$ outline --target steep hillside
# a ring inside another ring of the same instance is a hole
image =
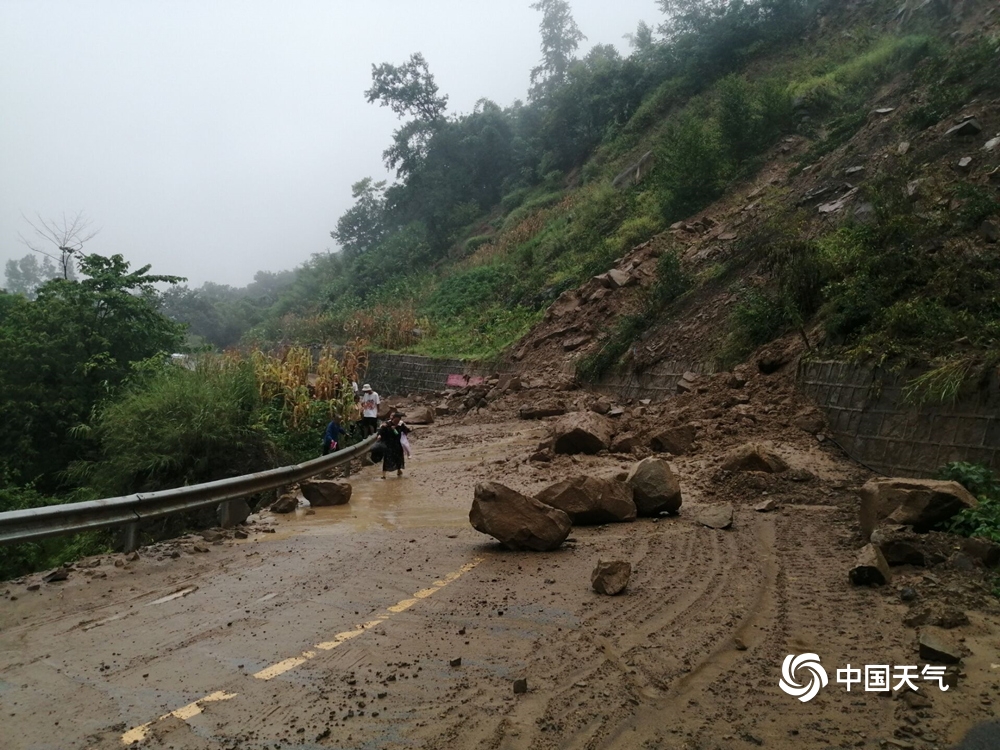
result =
[[[951,381],[996,362],[1000,354],[1000,254],[997,247],[1000,210],[1000,70],[996,64],[999,14],[986,3],[957,4],[944,27],[955,46],[945,47],[931,37],[907,35],[919,18],[902,16],[875,33],[891,33],[874,47],[905,46],[907,64],[886,66],[856,57],[822,75],[793,85],[795,127],[762,154],[759,168],[731,184],[722,197],[620,256],[611,271],[562,293],[538,325],[517,344],[511,356],[533,368],[570,356],[583,376],[598,379],[617,367],[641,372],[671,358],[728,367],[785,333],[788,353],[768,351],[769,364],[776,367],[798,350],[817,348],[885,363],[936,362]],[[827,30],[820,23],[813,40],[819,48]],[[858,74],[859,60],[880,70]],[[851,76],[864,80],[851,94]],[[634,192],[657,179],[654,171]]]

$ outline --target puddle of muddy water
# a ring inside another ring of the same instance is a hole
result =
[[[431,464],[444,462],[424,461],[416,477],[408,470],[402,479],[392,475],[383,481],[378,467],[368,467],[350,478],[353,490],[350,502],[343,506],[311,508],[312,512],[307,515],[307,507],[298,509],[293,517],[279,519],[279,532],[322,534],[363,531],[374,529],[461,528],[468,525],[468,506],[452,497],[447,499],[421,479],[430,472],[453,471],[455,467],[435,466]]]

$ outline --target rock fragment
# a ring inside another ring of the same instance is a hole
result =
[[[667,462],[661,459],[650,457],[634,465],[630,471],[626,481],[633,489],[633,498],[639,516],[655,516],[665,512],[675,514],[679,511],[682,501],[680,484]]]
[[[346,481],[338,480],[319,480],[313,479],[301,483],[300,488],[303,495],[312,507],[327,507],[348,504],[352,495],[352,485]]]
[[[868,544],[862,549],[857,558],[854,566],[849,573],[850,581],[856,585],[882,585],[891,580],[891,574],[888,564],[879,549],[874,544]]]
[[[535,496],[540,502],[563,511],[568,515],[574,525],[601,524],[635,520],[637,513],[631,486],[621,482],[585,476],[577,476],[550,485]]]
[[[709,528],[720,530],[729,529],[733,523],[733,508],[731,504],[710,506],[700,509],[697,515],[696,519],[698,523]]]
[[[476,485],[469,521],[476,530],[494,537],[508,549],[544,551],[555,549],[561,545],[568,535],[572,525],[569,516],[564,512],[495,482],[487,482]]]
[[[597,565],[592,573],[591,580],[594,590],[601,594],[614,596],[624,591],[629,581],[631,573],[631,564],[625,561],[605,561],[601,560]]]

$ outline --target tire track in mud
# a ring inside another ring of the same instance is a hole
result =
[[[715,532],[678,520],[634,527],[627,536],[635,571],[627,597],[599,598],[592,609],[583,613],[578,629],[537,639],[523,671],[541,677],[548,697],[531,693],[507,704],[498,719],[453,723],[436,735],[428,747],[561,748],[633,747],[645,737],[637,730],[641,713],[659,716],[673,705],[699,694],[741,656],[733,650],[732,638],[740,636],[755,644],[757,638],[749,634],[773,618],[775,573],[773,524],[751,514],[739,517],[736,532]]]

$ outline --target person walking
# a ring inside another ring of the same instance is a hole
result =
[[[362,433],[364,437],[368,437],[376,432],[378,428],[378,409],[380,402],[379,394],[373,390],[370,385],[366,383],[362,388],[361,402],[362,414]]]
[[[389,419],[378,431],[378,438],[386,448],[383,456],[382,479],[386,478],[387,472],[396,471],[398,477],[402,476],[405,465],[405,457],[402,442],[402,437],[410,432],[410,428],[402,421],[402,415],[398,412],[394,412]]]

